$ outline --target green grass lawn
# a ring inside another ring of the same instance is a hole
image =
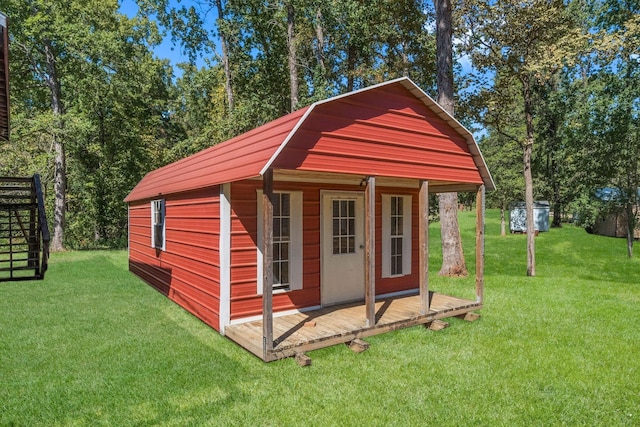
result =
[[[127,252],[73,252],[54,254],[45,281],[0,283],[0,426],[169,425],[323,426],[416,425],[459,426],[640,425],[640,260],[626,258],[625,240],[594,236],[571,226],[540,234],[536,239],[538,276],[526,278],[525,235],[499,236],[498,212],[490,211],[486,231],[485,307],[480,320],[471,324],[452,318],[450,328],[437,332],[415,327],[369,338],[371,349],[358,355],[342,345],[312,352],[313,366],[301,369],[290,359],[265,364],[208,327],[127,272]],[[456,280],[437,277],[439,234],[437,225],[432,226],[431,289],[473,297],[473,278]],[[469,268],[473,266],[474,214],[465,212],[460,218]]]

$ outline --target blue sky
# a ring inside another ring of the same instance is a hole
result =
[[[175,65],[182,62],[188,62],[189,60],[188,56],[181,53],[180,45],[174,45],[169,34],[167,34],[161,44],[153,49],[157,57],[161,59],[169,59],[174,67],[174,73],[180,73],[180,71]],[[135,0],[121,0],[120,7],[120,12],[128,16],[134,17],[138,12],[138,8]],[[178,3],[174,0],[170,0],[170,3]]]

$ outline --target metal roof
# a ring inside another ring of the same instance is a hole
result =
[[[4,14],[0,13],[0,140],[9,140],[9,77],[8,46],[9,42],[8,35],[8,19]]]
[[[448,183],[485,184],[488,190],[494,189],[494,183],[472,134],[408,78],[400,78],[318,102],[229,140],[147,174],[126,198],[127,202],[153,198],[261,176],[270,168],[288,170],[379,175],[389,177],[435,180]],[[427,145],[434,146],[427,153]]]
[[[124,200],[129,201],[143,199],[203,188],[222,183],[231,182],[259,176],[265,163],[279,147],[302,117],[309,107],[307,107],[268,123],[241,135],[180,160],[148,173],[138,184]]]

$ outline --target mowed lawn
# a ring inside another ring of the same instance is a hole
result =
[[[265,364],[213,330],[127,272],[127,251],[73,252],[54,254],[45,281],[0,283],[0,426],[166,425],[171,426],[237,425],[248,426],[423,426],[640,425],[640,260],[627,258],[624,240],[589,235],[570,225],[537,236],[537,278],[526,278],[525,235],[499,236],[498,211],[487,212],[485,307],[474,324],[451,318],[449,328],[437,332],[415,327],[369,338],[371,349],[358,355],[341,345],[309,353],[314,364],[300,369],[292,359]],[[431,289],[472,297],[473,278],[458,280],[438,278],[439,224],[431,225]],[[460,214],[469,267],[473,268],[474,213]]]

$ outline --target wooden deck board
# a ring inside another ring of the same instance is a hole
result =
[[[373,327],[366,327],[366,313],[364,303],[359,303],[328,307],[306,312],[274,317],[273,326],[274,348],[265,358],[263,354],[263,330],[262,319],[228,326],[225,331],[225,335],[252,353],[265,361],[270,361],[293,356],[300,353],[347,342],[353,340],[430,322],[437,319],[452,317],[482,308],[481,303],[433,292],[429,314],[424,315],[420,313],[420,295],[398,297],[380,300],[375,303],[376,323]],[[306,322],[311,322],[316,326],[308,326]]]

